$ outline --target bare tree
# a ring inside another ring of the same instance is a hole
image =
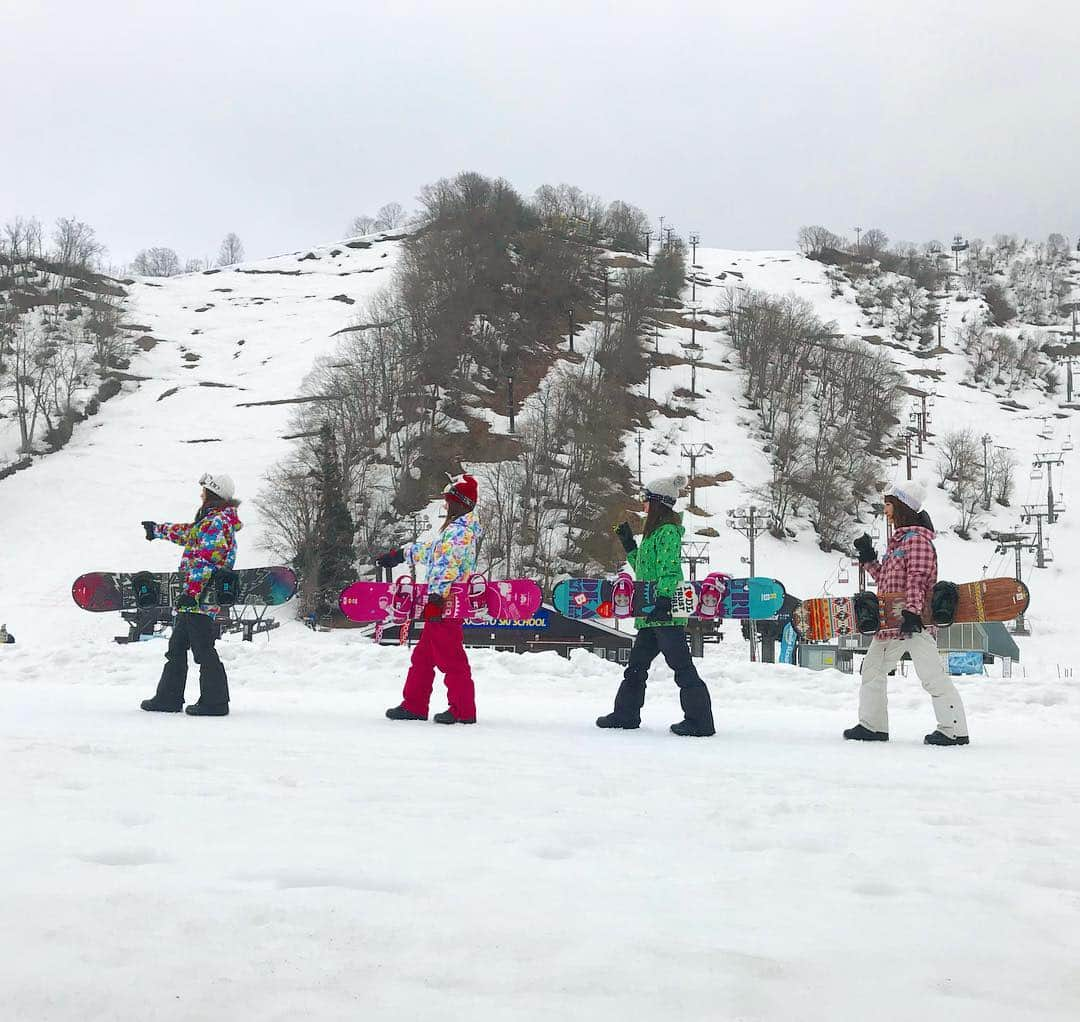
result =
[[[209,264],[209,260],[198,257],[185,260],[183,271],[185,274],[200,273],[210,268]]]
[[[649,220],[645,213],[636,206],[617,200],[609,204],[605,213],[603,224],[605,239],[612,248],[634,252],[642,251],[644,247],[644,236],[649,226]]]
[[[363,214],[353,218],[347,229],[347,236],[352,237],[364,236],[372,233],[376,230],[375,225],[375,218],[367,214]]]
[[[1017,463],[1015,457],[1011,451],[1002,447],[996,447],[992,456],[990,469],[991,487],[993,497],[1001,506],[1009,507],[1015,482],[1016,467]]]
[[[83,222],[71,217],[62,217],[57,220],[53,235],[54,248],[53,253],[53,260],[67,271],[82,271],[92,269],[98,257],[105,251],[104,247],[97,239],[93,228]]]
[[[153,248],[141,250],[136,256],[132,263],[132,271],[143,276],[158,277],[167,277],[177,275],[180,271],[180,263],[176,252],[170,248],[164,247],[153,247]]]
[[[126,333],[119,328],[123,313],[122,298],[105,296],[99,298],[84,325],[84,341],[91,349],[91,357],[99,376],[104,377],[109,369],[122,368],[130,358],[133,347]]]
[[[0,239],[0,253],[12,267],[41,259],[43,255],[43,230],[41,222],[35,218],[25,218],[18,216],[5,224]]]
[[[24,316],[16,321],[12,339],[12,368],[16,406],[16,416],[20,432],[20,450],[28,454],[32,449],[38,421],[43,409],[46,383],[55,352],[55,344],[48,339],[38,324]]]
[[[823,226],[819,225],[802,226],[798,233],[798,243],[800,251],[811,258],[819,256],[827,249],[836,249],[842,245],[842,239]]]
[[[244,248],[240,238],[235,232],[229,232],[222,241],[217,258],[217,266],[221,267],[234,265],[242,261],[244,257]]]
[[[1050,234],[1047,241],[1047,251],[1050,258],[1055,261],[1065,260],[1069,258],[1070,248],[1068,240],[1064,235],[1055,232]]]
[[[875,258],[888,251],[889,239],[886,233],[878,228],[870,228],[861,234],[860,251]]]
[[[405,212],[402,206],[396,202],[390,202],[383,205],[377,212],[373,223],[374,231],[387,231],[395,229],[405,221]]]

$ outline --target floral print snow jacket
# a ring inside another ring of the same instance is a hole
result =
[[[648,536],[643,538],[638,548],[628,554],[628,561],[638,581],[652,581],[656,583],[656,595],[673,597],[676,589],[683,580],[681,550],[684,526],[668,523],[657,528]],[[651,622],[639,616],[635,621],[635,628],[686,626],[687,618],[674,618],[664,621]]]
[[[219,614],[220,607],[203,601],[213,592],[208,586],[216,568],[233,568],[236,556],[236,533],[242,526],[235,505],[212,509],[194,523],[159,523],[155,529],[155,535],[184,547],[178,570],[185,576],[183,592],[197,599],[197,607],[185,611],[212,615]]]
[[[475,511],[470,511],[453,521],[442,530],[437,537],[429,541],[412,543],[402,549],[406,559],[412,566],[424,568],[424,579],[428,586],[428,594],[445,596],[453,582],[474,572],[477,562],[478,548],[483,532],[479,519]]]
[[[937,580],[937,558],[933,543],[934,531],[920,526],[896,528],[881,559],[865,566],[875,581],[879,593],[905,593],[905,608],[921,617],[927,600]],[[877,637],[886,640],[899,638],[899,628],[883,628],[876,633]],[[924,628],[930,635],[936,635],[936,628],[924,621]]]

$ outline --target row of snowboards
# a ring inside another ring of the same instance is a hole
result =
[[[779,581],[767,578],[737,578],[713,572],[701,580],[682,582],[672,601],[672,616],[710,620],[735,619],[768,620],[778,616],[785,604],[786,590]],[[904,594],[866,592],[850,597],[821,597],[799,602],[790,613],[792,626],[801,638],[811,641],[898,627],[905,602]],[[963,622],[1008,621],[1025,612],[1030,601],[1027,586],[1013,578],[997,578],[959,584],[940,581],[929,598],[922,614],[923,622],[944,625]],[[636,582],[628,573],[611,578],[570,578],[556,584],[550,598],[556,612],[572,619],[625,619],[649,614],[656,599],[654,582]],[[540,585],[529,579],[491,580],[477,573],[450,586],[443,610],[443,618],[476,622],[522,621],[533,617],[544,599]],[[94,572],[80,576],[71,587],[75,602],[85,610],[97,612],[176,606],[183,582],[181,573],[120,573]],[[341,591],[339,602],[341,612],[352,621],[402,625],[420,618],[425,607],[427,586],[404,576],[392,582],[357,581]],[[272,566],[237,570],[218,570],[214,576],[211,602],[222,606],[283,604],[296,593],[297,577],[289,567]]]

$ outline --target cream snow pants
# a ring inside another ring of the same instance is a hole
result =
[[[917,633],[906,639],[883,640],[876,637],[872,642],[862,664],[859,706],[859,723],[871,731],[888,732],[887,687],[888,674],[896,667],[905,652],[909,653],[916,672],[924,688],[931,696],[938,729],[947,737],[968,736],[968,730],[964,708],[959,694],[954,684],[943,668],[936,642],[928,633]]]

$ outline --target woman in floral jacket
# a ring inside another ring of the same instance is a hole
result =
[[[924,738],[925,744],[941,746],[968,745],[969,739],[964,706],[955,685],[944,670],[935,638],[936,628],[923,622],[922,611],[937,581],[937,562],[932,525],[923,507],[925,487],[917,481],[897,481],[884,498],[885,515],[894,529],[880,562],[870,537],[865,534],[854,542],[859,558],[873,577],[880,593],[904,593],[905,601],[900,628],[879,629],[871,643],[862,666],[858,724],[843,733],[845,740],[888,741],[887,679],[905,653],[909,655],[924,689],[930,694],[938,728]]]
[[[635,620],[637,632],[623,680],[616,695],[613,712],[597,719],[600,728],[635,729],[639,727],[649,667],[660,652],[673,672],[685,719],[671,726],[670,731],[681,736],[707,737],[715,734],[710,694],[692,662],[685,629],[687,618],[672,618],[672,597],[683,580],[681,550],[684,531],[680,516],[674,512],[674,503],[687,481],[685,474],[651,481],[645,488],[644,506],[647,516],[640,548],[634,539],[629,524],[623,523],[616,531],[638,581],[654,581],[657,596],[651,613]]]
[[[234,483],[229,475],[205,474],[200,478],[201,503],[193,523],[182,524],[142,522],[148,542],[159,537],[184,547],[178,571],[184,576],[183,590],[177,602],[177,613],[166,655],[166,662],[154,697],[140,703],[144,711],[179,712],[183,707],[188,666],[187,655],[189,649],[200,668],[200,700],[186,707],[187,714],[195,716],[223,716],[229,713],[229,692],[226,672],[214,647],[217,636],[216,616],[221,609],[212,603],[211,580],[216,569],[233,567],[236,556],[236,533],[242,526],[238,517]]]
[[[474,571],[482,529],[475,509],[478,495],[477,481],[469,474],[455,478],[443,496],[446,503],[446,515],[438,535],[431,542],[415,543],[380,556],[375,563],[381,567],[391,568],[408,560],[413,567],[420,567],[428,587],[420,640],[414,650],[400,705],[387,709],[386,717],[396,720],[427,720],[436,669],[443,671],[448,694],[448,710],[435,714],[434,721],[444,724],[471,724],[476,722],[475,690],[470,667],[463,645],[463,626],[461,621],[443,619],[442,612],[450,585],[457,579],[463,579]]]

